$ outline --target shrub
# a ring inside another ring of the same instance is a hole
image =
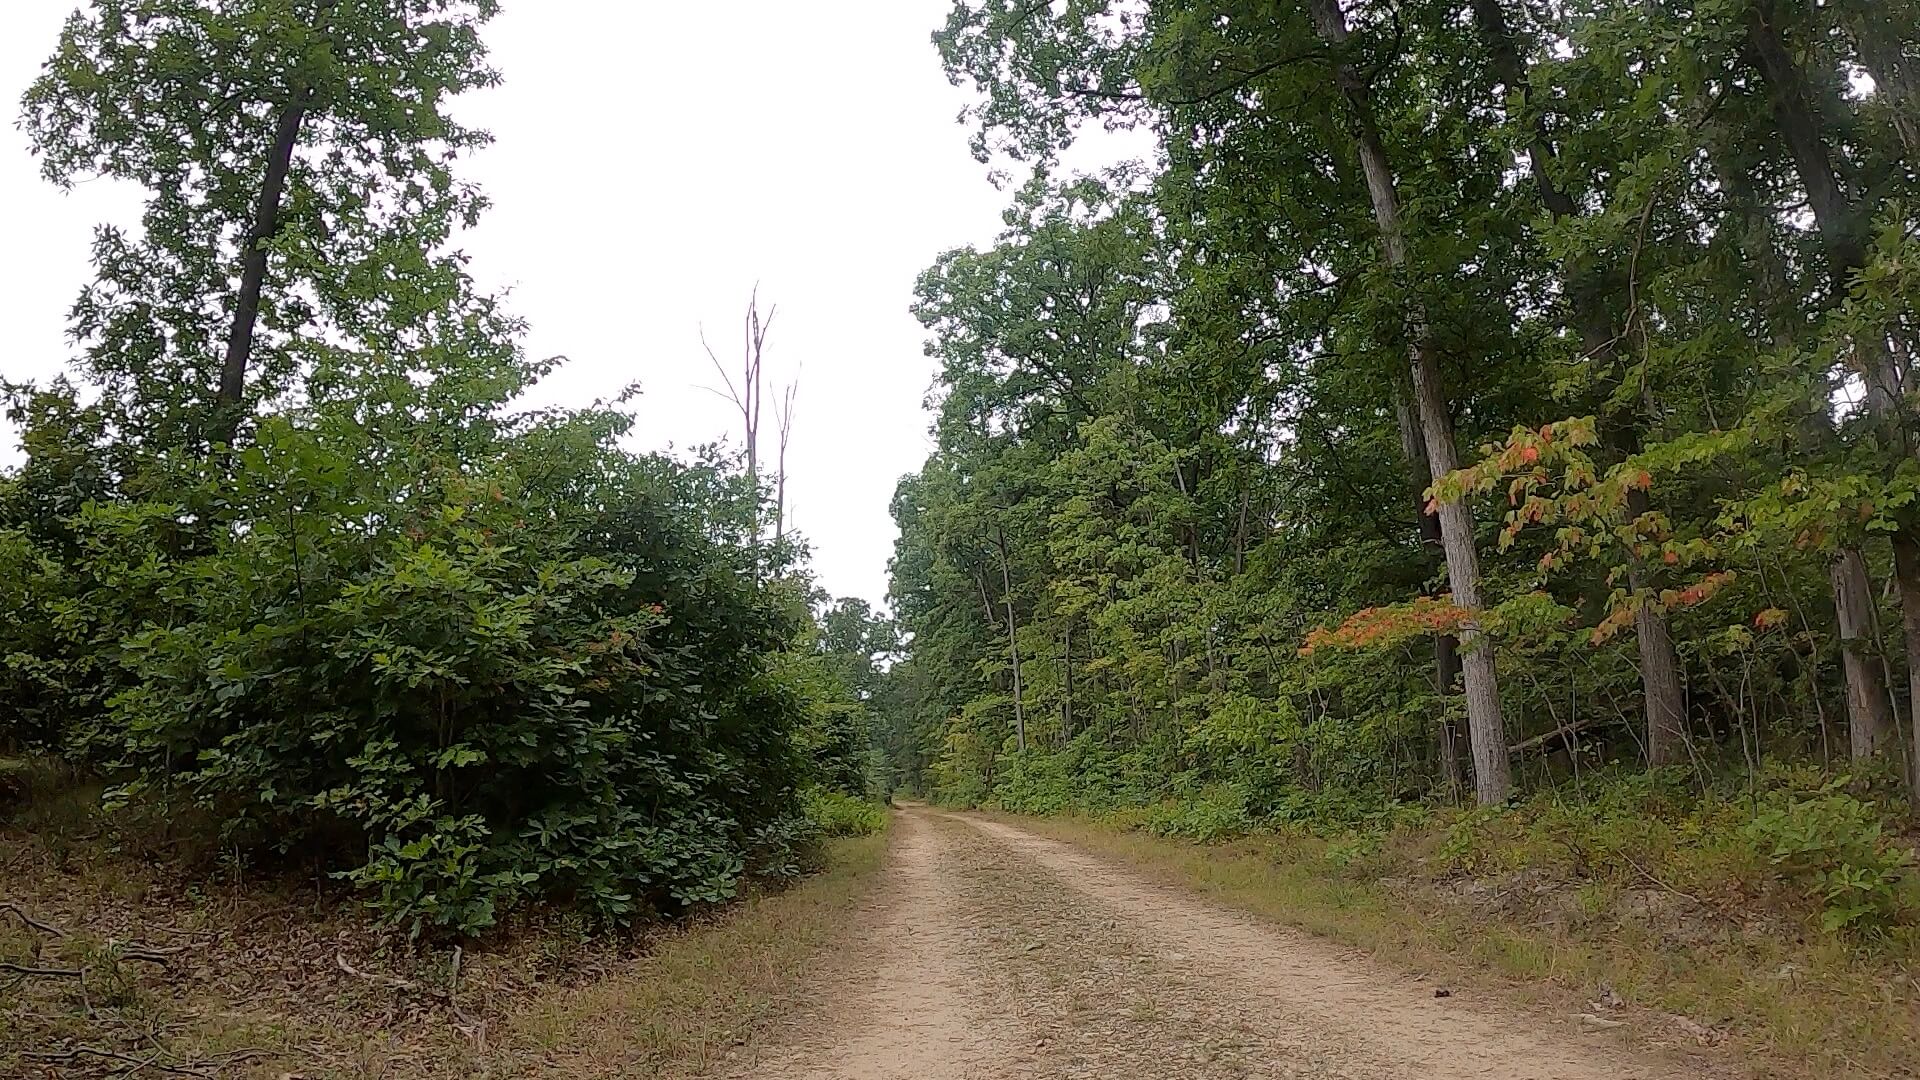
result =
[[[1156,835],[1207,842],[1244,835],[1254,830],[1255,823],[1248,814],[1244,793],[1230,787],[1220,787],[1207,790],[1192,800],[1164,803],[1149,809],[1144,829]]]
[[[356,421],[264,419],[252,445],[222,463],[157,458],[147,464],[170,499],[89,502],[64,522],[72,540],[58,626],[82,630],[18,643],[7,670],[46,689],[24,741],[78,747],[119,781],[116,800],[191,802],[225,823],[230,845],[322,857],[386,918],[420,931],[477,932],[528,900],[564,900],[612,922],[731,897],[759,853],[790,867],[792,844],[768,840],[798,816],[806,764],[794,741],[807,705],[773,660],[795,638],[806,609],[758,580],[760,554],[731,529],[736,486],[725,469],[625,454],[611,444],[619,425],[601,413],[552,416],[513,436],[466,431],[457,454],[424,436],[396,449]],[[107,666],[100,697],[60,693],[58,674],[79,664]],[[28,566],[18,531],[0,543],[0,561]]]
[[[1828,933],[1843,930],[1880,931],[1892,926],[1909,903],[1903,887],[1912,868],[1912,853],[1885,838],[1880,810],[1842,791],[1836,781],[1811,798],[1787,798],[1761,810],[1744,829],[1747,838],[1768,862],[1810,889],[1823,906],[1821,925]]]
[[[806,817],[824,838],[869,835],[883,831],[889,819],[885,807],[871,800],[828,788],[814,787],[804,793],[803,804]]]

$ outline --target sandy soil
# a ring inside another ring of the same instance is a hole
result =
[[[894,860],[863,919],[869,930],[806,981],[819,992],[766,1047],[743,1051],[724,1073],[735,1080],[935,1080],[1299,1078],[1309,1080],[1673,1080],[1703,1075],[1696,1066],[1639,1057],[1572,1018],[1546,1017],[1474,994],[1435,997],[1435,988],[1346,949],[1226,910],[1070,847],[1001,823],[913,807],[898,814]]]

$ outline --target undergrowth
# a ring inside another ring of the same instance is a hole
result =
[[[1066,797],[1033,826],[1167,873],[1229,902],[1414,966],[1469,979],[1476,970],[1518,979],[1577,1012],[1593,1009],[1592,998],[1620,1002],[1630,1022],[1672,1042],[1738,1042],[1776,1076],[1876,1076],[1920,1068],[1920,892],[1906,807],[1890,768],[1836,777],[1816,767],[1770,765],[1748,776],[1705,782],[1688,771],[1600,771],[1510,806],[1468,810],[1298,792],[1275,798],[1228,784],[1142,805],[1090,807]],[[1042,799],[1003,801],[1002,809],[1029,814]]]
[[[830,838],[872,835],[883,830],[889,821],[886,807],[874,800],[827,788],[812,788],[802,794],[802,805],[805,816],[822,837]]]
[[[1052,768],[1043,759],[1031,773],[1012,772],[996,789],[996,808],[1028,815],[1074,814],[1158,836],[1206,843],[1272,833],[1321,841],[1328,861],[1342,869],[1406,872],[1439,881],[1524,873],[1547,880],[1618,886],[1652,883],[1733,911],[1763,900],[1768,912],[1807,920],[1818,932],[1840,934],[1863,949],[1890,946],[1913,937],[1920,901],[1912,838],[1900,833],[1912,822],[1891,765],[1836,776],[1812,765],[1769,764],[1754,772],[1703,781],[1690,770],[1603,769],[1511,805],[1468,810],[1334,790],[1269,792],[1244,784],[1204,784],[1149,800]],[[1417,861],[1412,868],[1393,864],[1408,855]]]
[[[90,1077],[155,1070],[223,1076],[328,1078],[606,1075],[616,1060],[650,1075],[689,1075],[768,1021],[805,960],[852,925],[849,905],[874,880],[885,850],[886,810],[850,796],[810,798],[810,808],[831,807],[838,821],[813,819],[800,834],[811,873],[803,879],[755,879],[746,898],[669,924],[656,921],[615,933],[578,906],[550,905],[522,910],[456,953],[371,922],[346,888],[325,876],[262,865],[206,841],[218,831],[142,802],[109,813],[101,807],[100,786],[52,762],[0,758],[0,965],[0,1057],[0,1076],[31,1076],[49,1060],[50,1075]]]

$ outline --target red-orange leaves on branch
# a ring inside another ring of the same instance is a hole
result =
[[[1660,598],[1663,605],[1670,609],[1692,607],[1706,601],[1735,579],[1733,571],[1719,571],[1708,574],[1699,581],[1683,589],[1671,589],[1662,591]]]
[[[1733,571],[1716,571],[1707,574],[1686,588],[1662,590],[1657,597],[1647,593],[1636,594],[1616,591],[1607,616],[1593,629],[1592,640],[1596,645],[1605,642],[1621,630],[1633,624],[1635,615],[1642,604],[1654,604],[1661,610],[1669,612],[1696,606],[1706,602],[1737,579]],[[1762,621],[1771,618],[1770,612],[1762,612],[1755,622],[1764,629],[1775,623]]]
[[[1512,547],[1531,525],[1556,525],[1553,547],[1538,559],[1541,574],[1564,569],[1580,558],[1598,558],[1622,553],[1671,566],[1685,566],[1714,557],[1711,544],[1702,539],[1676,540],[1668,515],[1656,510],[1633,514],[1633,493],[1651,491],[1657,470],[1672,469],[1710,454],[1714,447],[1684,446],[1670,453],[1666,448],[1620,461],[1603,472],[1588,450],[1598,444],[1597,424],[1593,417],[1563,421],[1538,429],[1517,426],[1504,441],[1484,446],[1482,460],[1435,483],[1430,495],[1438,503],[1490,492],[1504,482],[1509,508],[1496,542],[1502,552]]]
[[[1319,648],[1326,647],[1356,650],[1395,646],[1416,637],[1458,634],[1472,617],[1466,609],[1456,606],[1449,595],[1438,598],[1422,596],[1410,603],[1364,609],[1352,615],[1337,627],[1316,629],[1308,634],[1299,655],[1310,656]]]

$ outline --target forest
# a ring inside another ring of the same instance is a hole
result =
[[[339,879],[366,898],[380,918],[420,935],[479,933],[527,905],[558,901],[615,924],[731,898],[745,878],[799,874],[820,830],[807,805],[859,819],[869,755],[863,681],[873,676],[868,630],[864,603],[834,605],[806,576],[803,547],[780,531],[759,462],[719,443],[681,459],[620,448],[632,420],[619,400],[578,408],[528,408],[521,399],[554,365],[525,355],[522,322],[473,282],[454,240],[487,206],[455,166],[489,139],[451,117],[453,96],[496,81],[480,37],[492,0],[300,5],[114,0],[74,14],[23,103],[22,122],[48,182],[124,179],[147,192],[138,230],[99,229],[91,280],[72,307],[73,376],[4,388],[26,457],[0,479],[1,749],[102,783],[105,805],[157,816],[204,848]],[[39,783],[23,763],[9,786]]]
[[[422,1051],[449,1076],[522,1050],[462,1010],[463,948],[490,953],[467,977],[536,1012],[555,971],[626,980],[569,1032],[641,1001],[688,1010],[672,979],[751,979],[714,1030],[628,1016],[645,1037],[554,1075],[705,1075],[786,993],[773,975],[840,941],[851,964],[952,914],[927,898],[885,918],[849,899],[978,874],[993,861],[956,822],[1025,822],[1097,849],[1136,834],[1202,846],[1297,881],[1295,926],[1367,902],[1412,911],[1437,896],[1577,893],[1573,935],[1605,1001],[1684,1008],[1646,964],[1665,950],[1780,1012],[1710,1027],[1811,1053],[1845,1033],[1879,1069],[1913,1064],[1911,962],[1920,955],[1920,394],[1920,2],[1904,0],[954,0],[927,56],[972,101],[955,132],[1008,203],[998,240],[939,253],[909,290],[934,375],[925,400],[932,452],[897,483],[887,609],[821,588],[785,502],[792,392],[766,386],[767,309],[747,307],[744,357],[710,354],[743,428],[687,450],[638,450],[633,389],[587,405],[530,404],[562,361],[533,356],[509,297],[479,285],[461,245],[490,204],[461,168],[492,136],[457,119],[456,98],[501,83],[482,37],[496,0],[92,0],[69,18],[19,107],[43,179],[65,190],[105,177],[142,193],[138,228],[100,226],[71,316],[68,374],[0,384],[21,452],[0,474],[0,866],[0,938],[0,1029],[43,1046],[0,1067],[83,1058],[210,1076],[260,1050],[196,1057],[145,1036],[127,960],[163,965],[175,952],[116,938],[60,967],[45,908],[106,867],[152,867],[214,927],[305,910],[344,942],[326,986],[437,1002],[461,1049]],[[1819,956],[1822,1004],[1795,1022],[1774,978]],[[1140,159],[1076,169],[1077,150],[1118,133],[1151,149]],[[1487,903],[1464,936],[1486,944],[1539,912]],[[937,871],[877,867],[942,839]],[[1651,893],[1665,937],[1620,932]],[[1722,922],[1695,948],[1673,906]],[[1329,921],[1351,944],[1414,939]],[[1014,920],[1000,895],[972,915]]]
[[[1920,12],[1903,3],[1239,3],[985,3],[958,4],[936,39],[950,76],[981,91],[970,119],[979,156],[1032,163],[995,246],[948,252],[919,279],[916,308],[938,363],[936,453],[897,489],[893,600],[912,649],[893,671],[884,741],[903,782],[943,797],[1048,812],[1185,802],[1238,828],[1275,819],[1350,818],[1436,797],[1491,805],[1642,768],[1677,791],[1813,790],[1868,818],[1825,778],[1847,774],[1883,797],[1912,786],[1920,664],[1920,517],[1912,387],[1920,242],[1912,201],[1920,150]],[[1101,125],[1151,133],[1155,161],[1063,179],[1052,168],[1078,132]]]

